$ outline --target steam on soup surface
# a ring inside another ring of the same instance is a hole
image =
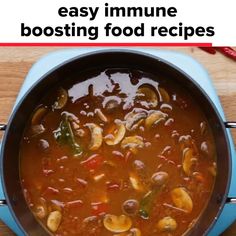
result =
[[[192,227],[204,208],[211,194],[216,173],[215,151],[212,133],[205,117],[200,108],[187,91],[177,85],[170,79],[147,74],[140,71],[129,71],[125,69],[108,69],[87,77],[83,82],[68,83],[54,89],[43,99],[35,110],[25,130],[20,156],[21,160],[20,172],[23,189],[27,203],[35,216],[42,225],[55,235],[133,236],[170,235],[181,235]]]

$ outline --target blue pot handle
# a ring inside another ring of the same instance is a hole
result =
[[[6,204],[6,200],[5,202],[4,195],[2,186],[2,182],[0,180],[0,207],[3,206],[7,205]],[[6,125],[4,124],[0,124],[0,131],[5,131],[6,127]],[[1,148],[1,139],[0,141],[0,150]]]
[[[16,235],[21,236],[23,236],[24,235],[18,226],[15,222],[11,214],[6,202],[4,193],[3,191],[2,182],[0,179],[0,218],[4,223],[10,227],[12,231],[16,233]],[[0,124],[0,131],[4,131],[6,129],[6,125],[2,124]],[[0,141],[0,151],[1,149],[1,139]]]
[[[228,129],[234,128],[235,130],[236,126],[236,122],[234,121],[228,121],[224,122],[226,128],[230,128]],[[236,205],[236,197],[232,196],[234,197],[228,197],[227,201],[225,202],[228,204],[232,204]]]

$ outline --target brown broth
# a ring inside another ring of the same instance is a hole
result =
[[[20,170],[21,181],[26,200],[30,208],[38,220],[47,228],[47,221],[49,213],[53,211],[61,211],[62,217],[59,226],[53,233],[57,235],[94,235],[98,236],[121,235],[135,235],[128,230],[122,234],[112,232],[104,227],[103,220],[107,213],[117,216],[126,215],[132,220],[132,228],[137,228],[141,231],[141,235],[181,235],[189,229],[201,214],[211,194],[215,178],[215,152],[213,136],[207,121],[198,104],[186,90],[166,78],[160,77],[154,81],[154,76],[140,72],[131,73],[127,70],[119,69],[109,69],[82,82],[77,82],[72,85],[64,83],[63,88],[67,90],[69,98],[63,109],[51,109],[57,97],[57,89],[52,90],[40,103],[38,107],[46,107],[45,111],[39,116],[39,123],[46,129],[41,132],[32,132],[32,120],[28,121],[22,141],[20,156],[21,163]],[[147,114],[140,122],[136,122],[136,129],[130,131],[126,129],[125,137],[139,135],[143,140],[143,148],[121,148],[122,141],[112,146],[106,144],[104,137],[114,130],[116,120],[125,125],[125,116],[134,110]],[[55,138],[55,132],[58,128],[63,117],[63,111],[72,129],[75,142],[82,146],[83,151],[82,155],[74,155],[72,146],[67,143],[59,143]],[[123,203],[130,199],[136,199],[142,206],[142,199],[150,190],[154,193],[149,201],[148,219],[144,219],[143,215],[139,211],[130,217],[122,208]],[[183,187],[192,201],[193,207],[189,213],[174,203],[170,192],[177,187]],[[96,150],[90,150],[91,140],[91,134],[88,127],[92,122],[102,129],[103,140],[102,145]],[[145,125],[145,120],[153,111],[160,111],[167,115],[149,129]],[[188,174],[183,169],[183,154],[187,149],[193,151],[195,160]],[[177,222],[177,227],[172,231],[168,228],[161,230],[158,226],[159,220],[168,215]],[[153,174],[160,171],[168,173],[168,181],[157,187],[151,180]],[[84,136],[80,137],[75,135],[76,131],[72,125],[77,117],[79,121],[77,127]],[[136,190],[130,178],[133,174],[140,184],[141,189]],[[150,97],[153,90],[158,102],[157,106],[150,105]],[[102,121],[94,110],[100,109],[107,118],[107,122]],[[148,88],[149,95],[142,93],[137,96],[137,91],[140,86]],[[96,153],[94,162],[85,161]],[[42,215],[42,207],[46,214]]]

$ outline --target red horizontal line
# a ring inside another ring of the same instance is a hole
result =
[[[166,46],[175,47],[173,46],[184,47],[190,46],[199,47],[211,47],[213,43],[0,43],[0,46],[9,47],[26,47],[24,46],[31,47],[79,47],[127,47],[125,46],[134,47],[162,47]]]

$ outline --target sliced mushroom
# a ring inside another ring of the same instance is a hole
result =
[[[42,205],[37,205],[35,208],[35,215],[40,219],[42,219],[46,217],[47,213],[47,209]]]
[[[46,108],[41,106],[42,107],[38,107],[34,113],[31,120],[31,124],[33,125],[37,125],[41,124],[43,118],[46,114],[47,113],[47,109]]]
[[[95,109],[95,114],[97,114],[97,115],[100,119],[102,121],[106,123],[108,122],[108,119],[107,118],[101,110],[102,109]]]
[[[132,186],[136,191],[142,192],[146,189],[145,188],[139,177],[134,173],[131,172],[129,178],[130,182]]]
[[[89,147],[89,149],[93,151],[99,149],[101,147],[103,139],[102,134],[103,130],[97,125],[93,123],[89,123],[84,126],[88,127],[91,133],[91,141]]]
[[[158,89],[160,96],[160,101],[168,103],[170,101],[170,97],[167,91],[163,88],[159,87]]]
[[[169,176],[167,172],[161,171],[159,172],[157,172],[152,175],[151,180],[154,186],[160,187],[164,185],[168,182],[169,178]]]
[[[171,105],[164,103],[160,106],[160,110],[164,111],[162,112],[167,112],[167,113],[172,111],[173,109]]]
[[[141,105],[142,105],[148,108],[155,108],[158,104],[158,98],[156,93],[156,89],[153,86],[145,84],[139,87],[137,91],[137,96],[140,101]]]
[[[212,166],[209,167],[208,170],[210,174],[214,177],[217,175],[217,169],[216,162],[213,162]]]
[[[129,148],[131,151],[135,153],[138,148],[143,148],[144,146],[143,138],[139,136],[135,136],[137,135],[133,136],[129,136],[123,139],[123,141],[121,143],[121,148],[126,149],[124,148]]]
[[[137,228],[131,228],[128,232],[118,233],[120,234],[116,234],[113,236],[141,236],[142,235],[140,230]]]
[[[149,114],[145,121],[145,127],[147,128],[151,128],[152,126],[157,124],[162,121],[167,120],[165,119],[169,116],[167,114],[160,111],[153,111],[153,112]]]
[[[205,141],[201,143],[200,148],[201,152],[206,156],[210,155],[209,154],[209,147],[207,142]]]
[[[207,123],[204,121],[200,123],[200,132],[202,136],[206,135],[207,131]]]
[[[183,150],[186,148],[191,148],[194,152],[195,153],[197,154],[198,153],[198,149],[196,145],[194,140],[191,135],[183,135],[179,137],[179,139],[180,149]]]
[[[191,198],[190,196],[185,189],[186,188],[180,187],[176,188],[171,191],[171,196],[173,203],[174,201],[175,206],[179,208],[184,210],[186,213],[190,213],[191,212],[193,207],[193,203]]]
[[[37,204],[34,208],[34,212],[36,216],[40,219],[42,219],[46,217],[48,213],[48,209],[46,203],[46,201],[42,198],[40,198],[39,203],[40,204]]]
[[[62,215],[60,211],[54,211],[50,213],[47,220],[47,226],[50,231],[55,232],[56,232],[60,225],[62,217]]]
[[[90,216],[86,218],[82,221],[81,226],[81,235],[101,235],[101,230],[103,229],[101,220],[96,216]]]
[[[144,162],[143,162],[139,160],[134,160],[133,165],[134,169],[138,172],[142,172],[145,171],[146,166],[145,166]]]
[[[131,228],[130,230],[130,234],[127,236],[141,236],[142,235],[140,229],[136,228]]]
[[[195,164],[196,166],[197,160],[198,160],[196,155],[194,155],[194,152],[192,148],[185,148],[183,151],[183,157],[182,166],[184,171],[186,175],[190,176],[192,174]]]
[[[175,219],[171,218],[173,217],[168,216],[166,217],[165,217],[158,221],[157,225],[156,225],[159,231],[164,232],[171,232],[175,231],[177,227],[177,223],[176,223]]]
[[[147,113],[143,110],[133,110],[132,112],[128,113],[125,117],[126,125],[126,129],[130,131],[134,130],[140,125],[141,121],[147,117]]]
[[[72,129],[75,131],[79,129],[80,129],[79,120],[75,121],[77,122],[73,121],[70,121],[70,118],[69,120],[71,124]]]
[[[128,215],[132,215],[131,216],[136,214],[138,212],[139,208],[139,202],[137,200],[133,199],[128,199],[130,200],[127,200],[123,203],[122,208],[124,213]]]
[[[121,233],[127,231],[131,228],[132,224],[131,218],[125,215],[115,216],[117,215],[106,214],[103,220],[104,227],[108,230],[114,233]]]
[[[32,136],[36,136],[45,132],[46,129],[45,128],[42,124],[37,124],[39,125],[35,125],[31,126],[31,132]]]
[[[192,173],[194,180],[195,180],[200,183],[204,183],[205,181],[204,175],[200,172],[193,172],[193,175]]]
[[[81,137],[81,138],[85,136],[86,133],[85,132],[83,129],[77,129],[76,131],[75,129],[75,134],[74,132],[75,136],[80,137]]]
[[[112,134],[108,134],[105,138],[105,141],[107,145],[116,145],[121,142],[121,141],[124,137],[126,132],[126,129],[124,125],[122,124],[116,124],[116,126]]]
[[[57,96],[56,100],[52,106],[53,109],[62,109],[66,104],[68,100],[68,94],[66,90],[61,87],[57,90]]]
[[[70,123],[72,130],[74,135],[78,137],[84,137],[85,135],[85,131],[81,128],[80,127],[80,122],[77,118],[77,120],[71,120]]]
[[[106,111],[109,112],[114,112],[114,110],[118,108],[120,105],[122,101],[121,98],[120,98],[116,96],[109,96],[111,97],[106,97],[103,102],[103,106]]]
[[[45,128],[42,123],[42,120],[45,115],[46,115],[47,111],[48,110],[44,107],[39,107],[34,113],[31,120],[31,125],[32,123],[31,130],[31,134],[32,136],[36,136],[45,132]]]

